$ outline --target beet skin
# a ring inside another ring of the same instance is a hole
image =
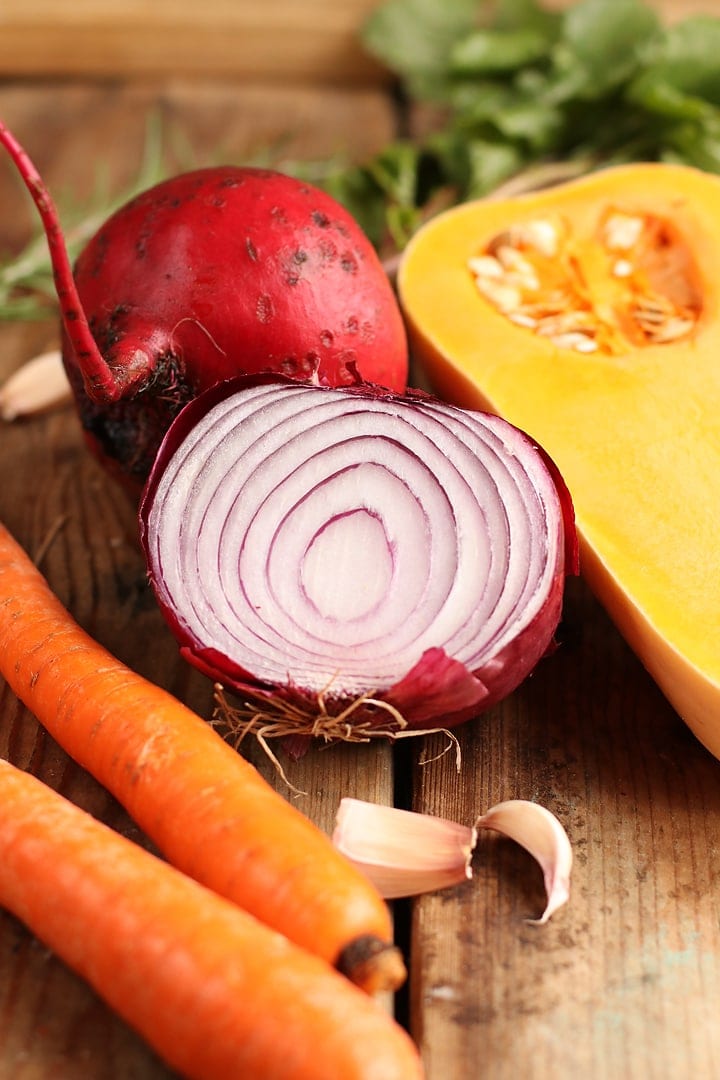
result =
[[[144,192],[110,217],[84,249],[75,266],[75,280],[81,305],[101,353],[121,390],[120,401],[97,400],[83,373],[83,361],[65,338],[65,362],[77,399],[81,420],[94,451],[132,479],[143,482],[169,421],[188,400],[207,387],[238,373],[275,372],[334,386],[350,385],[359,377],[401,391],[407,381],[407,347],[404,327],[392,288],[373,247],[350,214],[325,192],[276,171],[239,167],[203,169],[172,178]]]

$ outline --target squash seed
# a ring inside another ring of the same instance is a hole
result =
[[[476,278],[477,288],[485,298],[497,307],[500,312],[506,314],[520,307],[522,299],[521,290],[515,286],[490,278]]]
[[[635,248],[641,237],[645,227],[644,217],[614,211],[605,222],[603,232],[604,244],[608,250],[613,252],[622,251],[630,251]]]
[[[476,277],[490,278],[496,280],[503,277],[505,273],[502,265],[496,257],[492,255],[484,255],[472,258],[468,262],[469,268]]]
[[[559,347],[571,349],[581,353],[591,353],[597,351],[598,347],[597,341],[593,338],[585,334],[577,332],[572,332],[561,334],[551,337],[552,342]]]

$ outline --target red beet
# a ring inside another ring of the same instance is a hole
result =
[[[370,242],[350,214],[324,191],[275,171],[230,166],[200,170],[172,178],[139,195],[109,218],[81,254],[72,275],[54,206],[35,167],[9,131],[0,122],[0,140],[14,160],[41,213],[51,253],[64,327],[63,356],[89,445],[108,467],[138,487],[145,480],[165,431],[182,406],[206,388],[239,373],[273,372],[329,386],[349,385],[361,379],[403,391],[407,378],[407,345],[403,323],[391,285]]]

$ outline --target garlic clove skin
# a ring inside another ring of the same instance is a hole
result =
[[[332,839],[336,848],[372,881],[385,899],[395,899],[438,890],[469,880],[472,876],[471,861],[480,829],[493,830],[518,843],[536,859],[543,872],[547,901],[545,909],[539,919],[527,919],[529,923],[542,925],[569,899],[573,854],[569,838],[560,821],[543,806],[526,800],[508,800],[494,806],[478,819],[474,828],[441,818],[350,798],[342,798]]]
[[[538,919],[526,921],[540,925],[548,921],[552,914],[568,901],[570,893],[570,881],[573,859],[571,844],[566,832],[559,820],[543,806],[527,800],[508,800],[493,807],[477,820],[476,829],[492,829],[517,842],[534,857],[542,869],[547,899],[545,910]]]
[[[33,416],[64,405],[71,400],[71,389],[63,366],[60,350],[50,350],[26,362],[7,379],[0,389],[0,417],[6,421],[13,421],[20,418]]]
[[[468,880],[472,875],[470,862],[477,839],[477,829],[444,819],[351,798],[342,798],[332,839],[335,847],[372,881],[385,899],[394,899],[442,889]]]

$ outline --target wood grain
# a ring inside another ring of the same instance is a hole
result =
[[[273,80],[278,83],[301,80],[343,83],[380,83],[386,79],[382,69],[367,56],[358,40],[356,29],[375,5],[374,0],[267,0],[261,5],[252,0],[215,0],[202,4],[181,0],[78,0],[69,5],[52,0],[32,0],[28,3],[6,0],[0,8],[0,73],[16,76],[63,75],[107,77],[118,76],[205,76]]]
[[[720,1077],[720,1031],[715,1018],[720,982],[720,765],[700,746],[665,701],[581,581],[569,587],[559,648],[509,700],[460,732],[461,771],[443,735],[406,745],[317,749],[297,764],[282,759],[292,784],[307,792],[298,805],[329,832],[341,795],[391,802],[470,823],[488,806],[510,796],[537,800],[555,812],[567,827],[576,854],[571,901],[543,928],[528,923],[543,907],[541,874],[525,851],[491,833],[481,836],[470,883],[396,907],[399,939],[407,952],[412,978],[396,1005],[422,1049],[428,1080],[677,1080]],[[312,53],[318,81],[341,78],[337,40],[370,4],[362,0],[270,4],[267,18],[286,17],[256,57],[238,51],[231,79],[217,62],[208,81],[182,77],[173,37],[157,29],[170,4],[153,4],[156,30],[132,61],[119,50],[99,81],[50,78],[78,70],[77,22],[99,28],[110,50],[110,17],[121,8],[126,24],[147,29],[144,3],[59,5],[28,0],[0,6],[0,72],[23,71],[40,77],[0,83],[0,114],[26,143],[57,195],[90,200],[101,166],[110,185],[122,187],[136,175],[149,115],[161,114],[170,163],[182,166],[243,159],[280,142],[292,155],[325,156],[343,150],[362,158],[394,134],[394,109],[379,88],[364,87],[365,74],[350,88],[331,91],[310,84],[308,42],[292,19],[323,14],[320,38],[334,59],[328,64]],[[0,518],[31,553],[56,529],[40,567],[78,620],[119,657],[209,716],[211,686],[182,663],[149,593],[137,542],[134,509],[86,454],[70,407],[52,415],[0,428]],[[15,920],[0,913],[0,1076],[20,1080],[168,1080],[172,1075],[134,1034]],[[111,797],[64,755],[4,685],[0,685],[0,752],[141,844],[146,840]],[[12,171],[0,163],[0,249],[17,250],[35,221]],[[0,324],[0,380],[57,336],[55,321],[29,325]],[[257,5],[228,3],[208,6],[208,23],[223,9],[238,33]],[[294,797],[261,749],[249,743],[241,748],[288,798]],[[720,3],[668,0],[662,10],[672,18],[697,10],[720,12]],[[213,55],[208,40],[198,32],[194,72]],[[189,4],[172,4],[178,28],[189,34]],[[134,79],[107,78],[126,63]],[[244,51],[260,48],[245,26]],[[298,82],[281,85],[292,64]]]
[[[461,733],[463,767],[459,776],[449,755],[431,769],[416,769],[415,808],[440,815],[451,806],[466,823],[503,798],[530,798],[552,809],[566,826],[576,854],[571,901],[543,927],[527,924],[543,910],[542,877],[527,853],[492,833],[480,834],[471,884],[419,900],[413,916],[413,955],[423,960],[412,968],[411,1016],[431,1077],[459,1080],[478,1074],[497,1080],[525,1077],[665,1078],[716,1075],[720,1064],[720,1033],[712,1017],[720,984],[720,926],[718,824],[720,820],[719,765],[691,736],[634,658],[582,583],[576,582],[568,590],[562,645],[511,700]]]
[[[0,7],[0,74],[6,77],[82,76],[103,79],[119,77],[171,77],[184,76],[254,80],[278,83],[293,81],[380,85],[388,80],[384,70],[362,49],[356,31],[379,0],[266,0],[261,6],[254,0],[211,0],[202,4],[183,0],[75,0],[72,4],[46,0],[6,0]],[[664,0],[662,7],[666,18],[671,22],[692,13],[714,10],[717,0]],[[567,8],[573,0],[548,0],[548,7]]]
[[[78,200],[92,187],[91,173],[101,157],[111,184],[124,185],[137,172],[148,113],[159,110],[182,145],[192,147],[193,164],[204,164],[224,146],[230,160],[241,160],[261,143],[289,133],[293,152],[309,157],[334,154],[353,130],[353,151],[363,153],[383,146],[393,131],[392,109],[379,93],[351,90],[328,97],[316,88],[238,89],[216,84],[195,87],[179,80],[170,84],[101,86],[44,83],[0,88],[0,114],[27,144],[54,191],[72,192]],[[0,427],[0,450],[5,468],[0,491],[0,518],[29,553],[39,552],[50,534],[54,536],[40,565],[56,592],[82,626],[131,667],[168,689],[207,718],[212,712],[212,684],[184,664],[151,596],[137,539],[135,508],[86,453],[73,410],[68,406],[49,416]],[[102,1003],[11,917],[0,913],[0,1075],[25,1080],[159,1080],[172,1074]],[[29,770],[86,809],[140,843],[148,843],[114,800],[69,760],[0,681],[0,755]],[[298,804],[329,833],[342,794],[392,803],[394,779],[390,747],[383,745],[312,752],[301,763],[284,762],[293,785],[306,791]],[[0,380],[58,335],[54,319],[42,324],[0,324]],[[17,213],[24,196],[9,168],[0,162],[0,248],[7,250],[27,238],[33,215]],[[296,798],[259,747],[244,745],[243,750],[288,798]]]

